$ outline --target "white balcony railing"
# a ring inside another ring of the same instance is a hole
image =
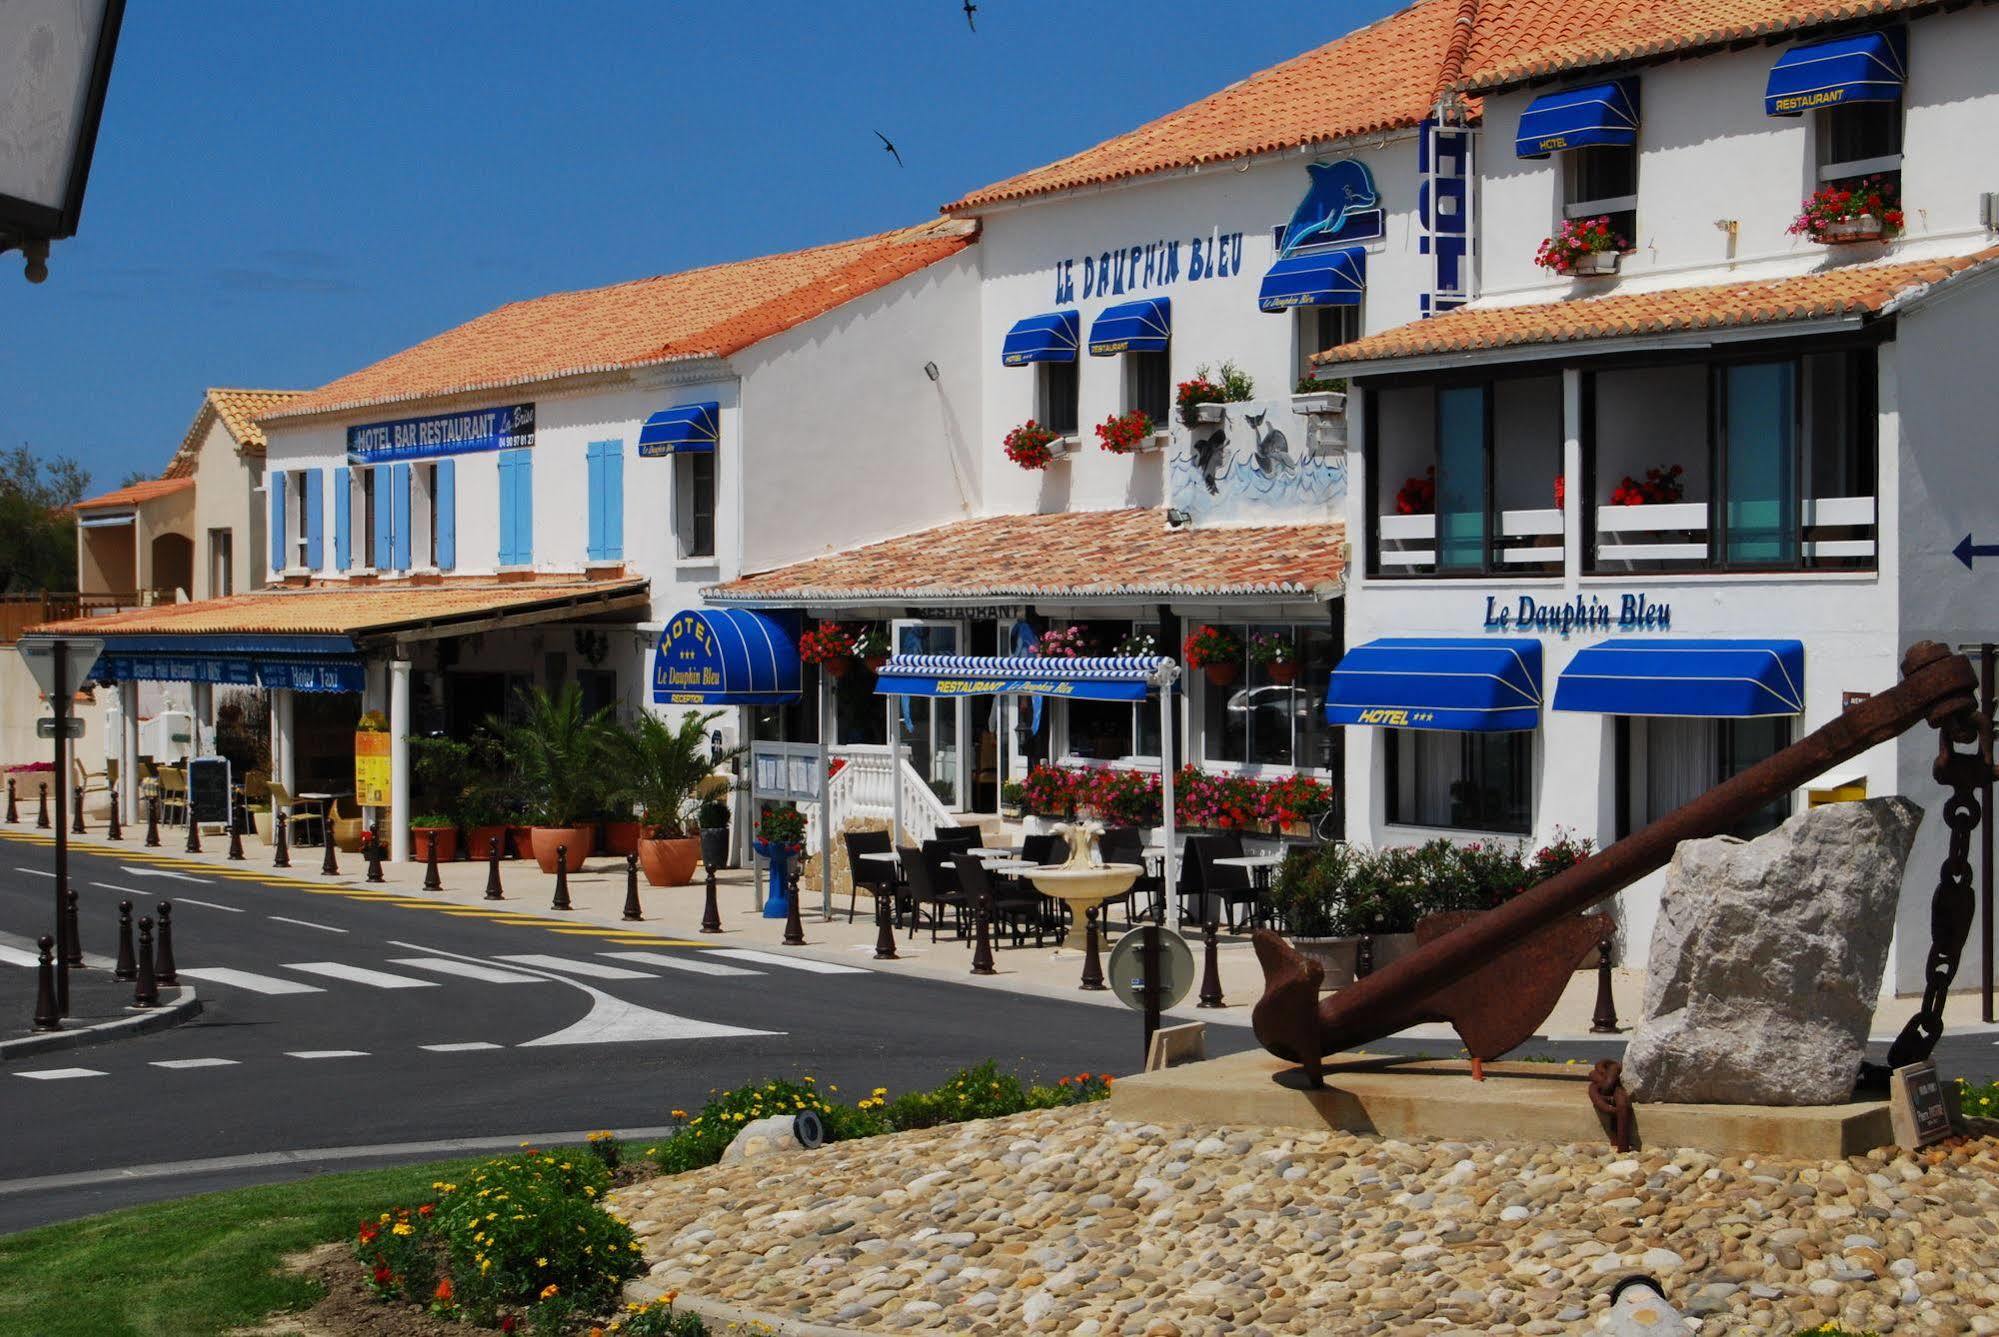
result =
[[[1501,511],[1495,548],[1498,561],[1510,568],[1545,566],[1559,567],[1563,560],[1563,512],[1558,509]],[[1433,515],[1384,515],[1379,519],[1380,568],[1405,573],[1437,566],[1437,516]]]

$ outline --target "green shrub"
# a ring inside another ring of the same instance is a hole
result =
[[[624,1144],[611,1132],[607,1130],[590,1133],[586,1139],[586,1151],[597,1159],[608,1173],[615,1173],[622,1163],[624,1156]]]
[[[503,1307],[535,1305],[553,1300],[592,1309],[610,1304],[622,1283],[639,1269],[639,1248],[628,1226],[600,1209],[599,1200],[610,1181],[602,1161],[590,1155],[529,1150],[485,1162],[464,1183],[441,1185],[436,1225],[455,1285],[455,1300],[475,1321],[490,1322]]]
[[[708,1330],[700,1317],[690,1312],[675,1310],[673,1306],[677,1293],[669,1292],[654,1300],[631,1304],[603,1330],[607,1333],[618,1334],[622,1337],[704,1337]]]

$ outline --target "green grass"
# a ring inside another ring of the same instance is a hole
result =
[[[257,1322],[273,1311],[307,1309],[321,1297],[318,1284],[280,1270],[283,1256],[350,1236],[356,1222],[393,1201],[416,1201],[429,1194],[431,1182],[477,1162],[456,1162],[346,1173],[146,1205],[0,1238],[0,1333],[63,1337],[200,1337]]]

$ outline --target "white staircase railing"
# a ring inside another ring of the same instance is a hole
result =
[[[933,837],[939,828],[954,824],[956,818],[942,803],[905,756],[892,766],[888,747],[877,745],[850,745],[836,749],[834,755],[846,762],[828,782],[827,791],[833,831],[841,831],[850,817],[874,818],[888,823],[893,817],[897,786],[901,791],[903,840],[919,843]],[[802,802],[799,806],[808,821],[808,850],[819,848],[819,804]]]

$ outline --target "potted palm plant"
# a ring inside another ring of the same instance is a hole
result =
[[[641,834],[636,846],[641,866],[651,886],[677,886],[692,883],[701,852],[700,841],[689,831],[689,818],[700,782],[715,768],[708,744],[708,727],[721,713],[683,715],[676,725],[648,712],[611,734],[611,762],[621,777],[621,786],[640,811]]]
[[[586,712],[579,687],[571,682],[553,694],[537,687],[522,691],[520,722],[489,721],[489,727],[501,738],[519,791],[527,798],[532,856],[545,873],[555,871],[558,848],[565,848],[568,871],[580,871],[595,836],[587,817],[598,807],[609,727],[607,710]]]
[[[411,849],[419,860],[427,858],[434,841],[439,863],[452,861],[458,854],[458,830],[466,797],[471,751],[469,744],[443,736],[411,736],[408,741],[414,804],[418,814],[410,820]]]

